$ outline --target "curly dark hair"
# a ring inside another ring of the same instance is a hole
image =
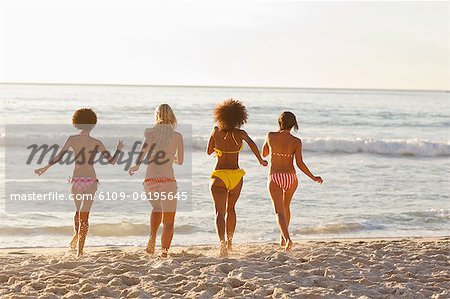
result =
[[[78,129],[92,129],[95,125],[97,122],[97,116],[93,110],[91,109],[85,108],[81,108],[83,109],[79,109],[73,114],[72,121],[73,125]]]
[[[235,129],[240,127],[247,122],[248,115],[246,107],[242,103],[241,101],[236,100],[232,99],[228,99],[221,103],[216,106],[213,114],[214,120],[219,128],[225,130],[230,130]]]

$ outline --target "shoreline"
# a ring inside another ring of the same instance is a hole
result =
[[[36,297],[59,298],[104,297],[109,298],[146,298],[153,297],[198,298],[247,297],[270,298],[314,298],[318,297],[337,298],[357,297],[384,298],[400,297],[413,298],[444,298],[450,296],[450,272],[448,258],[450,247],[450,237],[436,238],[418,238],[364,239],[304,240],[294,242],[293,250],[287,253],[274,243],[259,243],[237,244],[227,258],[218,258],[218,245],[175,246],[170,251],[170,257],[165,259],[145,254],[143,247],[131,246],[86,247],[84,257],[75,258],[75,252],[64,248],[0,249],[0,298]]]
[[[423,237],[419,236],[407,237],[359,237],[325,238],[309,238],[293,239],[294,244],[312,243],[325,243],[348,242],[373,242],[388,241],[392,242],[409,241],[421,242],[450,241],[450,235],[448,236],[441,236]],[[61,250],[65,250],[69,247],[51,246],[41,246],[31,247],[0,247],[0,256],[4,251],[11,250],[38,250],[42,249]],[[87,242],[85,249],[94,248],[92,249],[105,248],[145,248],[142,246],[130,245],[126,244],[108,245],[94,245],[90,246]],[[193,245],[172,245],[171,249],[203,247],[214,246],[218,246],[219,242],[214,243],[201,243]],[[277,245],[277,241],[253,241],[244,243],[240,242],[234,244],[236,245],[264,245],[268,244]],[[160,235],[158,235],[157,244],[159,244],[160,239]],[[69,240],[71,236],[66,236],[64,234],[63,238],[65,237]],[[86,241],[89,242],[89,235]]]

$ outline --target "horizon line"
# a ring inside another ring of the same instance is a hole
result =
[[[288,89],[311,90],[337,90],[360,91],[390,91],[399,92],[403,91],[410,92],[438,92],[449,93],[450,90],[446,89],[425,89],[383,88],[364,88],[330,87],[304,87],[282,86],[255,86],[245,85],[241,86],[237,85],[207,85],[185,84],[187,85],[179,84],[143,84],[121,83],[84,83],[62,82],[51,82],[53,83],[45,82],[5,82],[1,81],[0,85],[45,85],[76,86],[80,85],[91,86],[107,86],[130,87],[161,87],[184,88],[231,88],[254,89]]]

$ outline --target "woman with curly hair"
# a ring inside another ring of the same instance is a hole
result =
[[[60,161],[67,152],[72,149],[75,159],[74,171],[71,179],[69,180],[72,185],[71,192],[76,206],[76,210],[74,218],[74,235],[70,244],[71,248],[74,250],[78,248],[77,256],[82,256],[89,225],[88,221],[90,211],[97,189],[98,181],[94,167],[95,156],[100,153],[110,164],[114,165],[117,161],[121,150],[124,146],[123,141],[119,140],[117,145],[115,154],[112,156],[106,149],[102,142],[94,137],[90,136],[91,131],[97,123],[97,117],[94,111],[90,109],[83,108],[76,111],[71,119],[74,127],[82,131],[80,133],[69,137],[57,155],[45,167],[35,170],[35,174],[41,175],[45,173],[49,168]]]
[[[152,211],[150,217],[150,233],[146,251],[150,255],[154,254],[155,250],[157,231],[162,221],[163,229],[161,237],[161,257],[166,258],[168,255],[174,232],[174,224],[177,202],[177,185],[173,167],[173,163],[182,165],[184,161],[184,151],[183,138],[180,133],[175,131],[177,120],[172,108],[167,104],[161,104],[155,110],[155,125],[151,128],[145,130],[144,137],[144,141],[136,165],[130,168],[129,174],[132,175],[139,170],[139,167],[142,162],[147,162],[146,175],[144,182],[144,189],[147,197],[152,207]],[[158,153],[164,153],[164,159],[163,163],[151,163],[150,161],[160,154]]]
[[[214,110],[214,119],[217,125],[213,130],[209,140],[207,151],[208,155],[216,152],[217,162],[215,168],[211,175],[211,181],[210,190],[215,205],[216,217],[216,228],[218,236],[220,240],[220,256],[226,256],[228,252],[232,250],[232,240],[236,225],[236,217],[235,206],[240,194],[242,188],[245,171],[238,166],[239,152],[244,148],[243,140],[247,143],[261,165],[267,166],[267,161],[263,160],[255,143],[248,135],[245,131],[240,129],[247,121],[248,114],[246,108],[240,101],[229,99],[217,105]]]
[[[291,129],[298,130],[298,124],[295,116],[292,112],[286,111],[281,114],[278,119],[279,129],[277,132],[270,132],[267,136],[262,152],[264,157],[271,155],[270,164],[270,172],[268,180],[268,189],[271,196],[281,236],[281,244],[288,252],[292,247],[293,243],[290,238],[288,230],[290,219],[290,206],[291,200],[298,186],[298,182],[294,165],[294,159],[295,157],[297,167],[309,177],[316,182],[322,184],[323,181],[321,177],[313,175],[303,161],[302,156],[302,145],[301,140],[290,133]]]

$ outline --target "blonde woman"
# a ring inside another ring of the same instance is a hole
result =
[[[147,197],[152,206],[152,210],[150,218],[150,233],[146,251],[149,254],[154,254],[155,250],[156,238],[157,231],[162,221],[163,229],[161,239],[161,257],[167,257],[173,236],[174,228],[174,222],[176,210],[177,186],[173,168],[173,162],[182,166],[184,158],[184,148],[182,135],[175,131],[177,120],[171,107],[167,104],[161,104],[155,110],[155,125],[151,128],[145,130],[143,143],[138,160],[136,165],[130,168],[129,174],[132,175],[138,171],[141,163],[146,162],[147,166],[144,187]]]

